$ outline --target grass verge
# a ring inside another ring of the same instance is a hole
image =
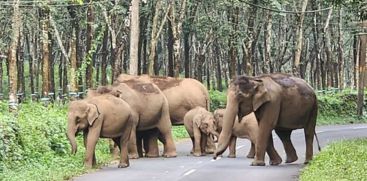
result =
[[[336,142],[329,145],[321,152],[315,156],[314,160],[306,167],[302,171],[300,178],[301,181],[308,181],[331,180],[341,180],[345,181],[354,180],[362,181],[363,180],[367,180],[367,139],[356,139],[346,141]]]

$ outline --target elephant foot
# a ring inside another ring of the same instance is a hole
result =
[[[163,157],[170,158],[177,157],[177,153],[175,152],[166,152],[168,153],[164,153],[163,156]]]
[[[230,154],[229,153],[228,158],[236,158],[236,155],[234,154]]]
[[[202,153],[194,152],[193,155],[194,156],[198,157],[202,156]]]
[[[209,148],[205,150],[205,153],[209,154],[213,154],[215,150],[216,149],[210,148]]]
[[[251,166],[265,166],[265,162],[260,160],[254,160],[251,164]]]
[[[296,155],[292,157],[287,157],[286,161],[284,162],[287,163],[291,163],[296,161],[297,159],[298,161],[298,157]]]
[[[255,158],[255,154],[251,153],[250,153],[245,157],[250,158]]]
[[[270,165],[274,166],[278,165],[282,163],[282,159],[273,159],[275,160],[270,160],[269,163]]]
[[[130,154],[128,155],[129,159],[138,159],[139,157],[140,156],[136,153],[132,154]]]
[[[304,162],[304,164],[306,164],[310,163],[311,159],[306,159]]]
[[[156,153],[151,154],[153,153],[148,153],[144,156],[150,158],[156,158],[160,156],[158,155],[160,154]]]
[[[120,162],[118,166],[118,168],[125,168],[129,166],[129,163],[122,163]]]

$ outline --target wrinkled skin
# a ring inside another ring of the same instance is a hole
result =
[[[84,144],[86,148],[85,161],[85,166],[90,168],[96,164],[95,156],[95,148],[98,138],[112,138],[115,143],[119,146],[121,155],[120,158],[119,168],[124,168],[129,166],[128,151],[128,142],[133,125],[138,121],[133,117],[131,108],[126,102],[112,95],[101,95],[90,98],[70,102],[68,113],[68,123],[67,136],[72,147],[72,153],[75,154],[77,150],[77,146],[75,136],[79,131],[83,131],[84,135]]]
[[[147,80],[151,81],[156,84],[163,93],[168,100],[169,108],[169,112],[172,125],[183,125],[184,117],[187,112],[196,107],[199,106],[209,109],[209,95],[208,91],[204,85],[200,82],[194,79],[188,78],[177,78],[169,77],[151,76],[145,75],[137,76],[122,74],[118,77],[117,81],[122,82],[128,82],[132,80]],[[157,134],[160,138],[159,134],[149,131],[148,133],[138,132],[143,135],[139,136],[144,139],[144,142],[149,142],[146,147],[147,148],[151,146],[155,148],[159,145],[154,145]],[[214,153],[215,145],[213,139],[209,137],[206,153]],[[148,157],[153,157],[154,154],[145,150]],[[138,144],[139,147],[142,144]],[[163,141],[162,139],[159,140]]]
[[[184,124],[187,131],[193,143],[193,147],[192,152],[194,156],[201,156],[206,154],[205,149],[208,137],[219,136],[218,131],[217,133],[216,121],[213,116],[212,113],[208,112],[205,108],[199,107],[197,107],[187,112],[184,118]]]
[[[109,87],[104,86],[100,86],[97,90],[98,93],[103,94],[111,94],[120,98],[128,103],[133,111],[133,115],[138,118],[138,124],[134,125],[132,130],[130,139],[129,144],[129,158],[139,158],[136,135],[136,131],[143,131],[155,128],[157,128],[162,135],[162,139],[164,140],[164,146],[163,157],[175,157],[177,156],[175,144],[174,145],[171,129],[172,126],[169,115],[169,109],[167,100],[164,95],[155,84],[154,84],[149,80],[130,80],[123,83],[116,82],[115,84]],[[152,157],[160,156],[159,155],[158,145],[150,150]]]
[[[255,154],[255,150],[256,138],[258,131],[258,124],[255,116],[253,112],[248,115],[244,116],[240,122],[239,123],[238,118],[237,116],[232,130],[232,134],[231,139],[229,145],[229,153],[228,157],[233,158],[237,157],[236,156],[236,141],[237,137],[240,138],[245,138],[250,140],[251,142],[251,147],[249,152],[247,156],[247,158],[254,158]],[[226,109],[216,109],[213,114],[216,121],[218,125],[217,126],[219,134],[222,130],[223,122],[223,117],[225,110]]]
[[[315,129],[317,114],[317,101],[316,96],[312,88],[303,80],[299,78],[284,74],[271,74],[255,77],[239,76],[232,81],[228,90],[227,99],[227,105],[223,120],[223,129],[220,135],[216,152],[215,157],[223,153],[229,143],[235,118],[238,114],[239,119],[248,114],[254,112],[258,121],[259,127],[259,131],[257,139],[255,158],[251,165],[256,166],[265,166],[264,160],[265,152],[268,148],[273,146],[272,136],[271,131],[274,129],[282,141],[287,155],[286,163],[295,162],[298,158],[290,138],[292,130],[304,128],[306,144],[306,154],[304,163],[308,163],[313,157],[313,137],[315,133]]]

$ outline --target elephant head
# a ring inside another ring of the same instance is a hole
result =
[[[89,128],[89,126],[92,126],[95,121],[99,116],[100,114],[97,105],[88,102],[84,100],[79,100],[75,101],[72,101],[69,106],[68,115],[68,125],[67,136],[70,142],[72,149],[71,154],[75,154],[77,150],[76,138],[75,140],[76,135],[79,131],[84,130]]]
[[[213,115],[209,114],[203,114],[205,115],[200,115],[201,117],[201,119],[194,119],[194,125],[195,123],[203,134],[214,136],[218,138],[219,137],[219,133],[217,131],[217,122],[214,118]]]
[[[241,120],[243,116],[244,116],[259,109],[263,105],[270,100],[270,95],[268,92],[268,88],[265,87],[262,80],[258,78],[249,77],[245,76],[239,76],[232,81],[228,90],[227,97],[227,104],[223,119],[223,124],[222,131],[219,137],[218,146],[214,157],[216,158],[217,156],[222,154],[228,146],[232,132],[233,125],[237,115],[238,115],[238,120]]]

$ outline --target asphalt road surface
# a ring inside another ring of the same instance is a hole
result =
[[[242,139],[238,139],[237,144],[237,158],[227,158],[228,152],[224,153],[222,158],[213,160],[211,155],[200,157],[191,156],[189,152],[192,146],[191,140],[187,139],[176,143],[178,157],[174,158],[143,158],[134,160],[130,160],[130,167],[122,169],[117,168],[117,163],[111,165],[93,173],[86,174],[73,179],[79,181],[113,181],[117,180],[132,181],[151,180],[168,181],[193,181],[197,180],[214,181],[224,181],[228,180],[233,181],[241,180],[260,181],[266,180],[277,181],[289,181],[298,180],[299,171],[304,167],[303,163],[305,155],[305,143],[303,129],[294,131],[291,138],[299,158],[296,162],[289,164],[283,163],[277,166],[268,166],[268,157],[266,161],[267,166],[261,167],[257,167],[249,166],[252,160],[246,157],[250,144],[249,140]],[[361,137],[367,137],[367,124],[355,124],[353,125],[333,126],[317,127],[317,132],[321,147],[324,147],[331,142],[339,140]],[[285,159],[285,153],[282,145],[280,139],[273,134],[275,147],[284,161]],[[314,153],[318,153],[316,139],[314,142]]]

